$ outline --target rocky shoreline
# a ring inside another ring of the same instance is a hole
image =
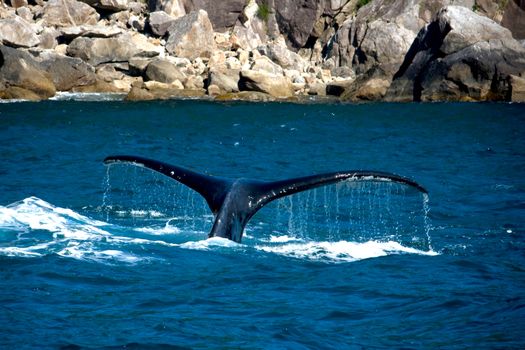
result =
[[[504,101],[525,102],[525,0],[496,1],[488,0],[358,0],[282,0],[152,0],[148,3],[124,0],[10,0],[0,3],[0,99],[40,100],[51,98],[60,92],[123,93],[128,100],[147,100],[181,98],[208,98],[221,101],[230,100],[270,101],[279,100],[303,101],[310,96],[329,97],[344,101]]]

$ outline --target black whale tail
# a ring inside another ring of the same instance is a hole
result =
[[[322,174],[271,182],[256,181],[243,179],[230,179],[206,175],[176,166],[154,160],[136,156],[119,155],[106,157],[104,164],[120,163],[122,162],[145,167],[163,174],[191,188],[203,196],[215,218],[214,224],[209,236],[223,237],[237,242],[241,241],[244,228],[253,215],[266,204],[274,200],[303,191],[343,181],[388,181],[400,183],[413,187],[423,193],[428,193],[422,186],[410,179],[394,174],[383,172],[355,170]]]

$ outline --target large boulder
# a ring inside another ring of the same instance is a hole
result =
[[[32,55],[22,50],[17,50],[0,44],[0,98],[20,98],[43,99],[54,96],[56,92],[51,76],[46,72],[42,68]]]
[[[195,11],[202,10],[206,11],[212,24],[216,31],[221,32],[227,31],[234,26],[246,4],[246,0],[223,0],[219,1],[215,0],[150,0],[150,9],[153,11],[163,11],[176,18],[181,17]]]
[[[161,52],[160,48],[148,42],[146,38],[142,35],[137,33],[125,33],[116,37],[106,38],[98,38],[78,37],[71,42],[67,49],[68,55],[80,58],[94,66],[102,63],[113,62],[124,62],[135,56],[146,57],[152,57],[157,56]]]
[[[162,59],[158,58],[149,63],[145,71],[145,75],[148,80],[158,81],[162,83],[171,84],[178,80],[182,83],[186,80],[186,76],[181,68],[175,63],[167,59]]]
[[[183,57],[193,59],[200,57],[210,57],[216,46],[213,29],[207,14],[204,10],[195,11],[176,20],[171,26],[168,31],[169,36],[166,42],[166,50],[170,53],[178,57]]]
[[[46,26],[55,26],[59,27],[76,26],[86,24],[95,25],[98,21],[100,16],[94,8],[83,2],[75,0],[49,0],[45,5],[43,9],[43,24]]]
[[[208,82],[209,86],[216,86],[221,93],[238,92],[239,90],[240,71],[236,69],[224,69],[222,70],[210,70],[208,77]]]
[[[18,47],[24,47],[29,48],[38,45],[40,41],[35,31],[30,23],[18,16],[13,16],[15,17],[0,20],[0,42],[7,45]]]
[[[277,98],[287,98],[293,96],[294,90],[292,83],[288,78],[282,75],[277,75],[262,71],[246,70],[242,70],[240,76],[239,86],[242,90],[263,92]]]
[[[58,54],[51,51],[44,51],[38,57],[41,67],[51,76],[55,86],[58,91],[67,91],[77,87],[94,84],[96,79],[94,66],[93,67],[79,58],[74,58]]]
[[[148,19],[148,24],[152,33],[158,36],[163,37],[167,32],[170,26],[175,22],[175,18],[163,11],[156,11],[150,13]]]
[[[489,19],[479,15],[464,7],[448,6],[440,10],[434,21],[422,29],[405,58],[386,96],[387,100],[404,101],[476,100],[509,100],[511,93],[510,75],[519,76],[525,75],[525,49],[512,36],[511,32]]]

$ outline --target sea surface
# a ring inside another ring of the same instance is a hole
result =
[[[525,104],[365,104],[219,103],[200,101],[137,102],[58,100],[60,101],[0,103],[0,349],[525,349]],[[411,187],[391,182],[347,181],[287,197],[269,204],[253,217],[240,244],[219,238],[207,239],[214,218],[201,196],[168,178],[144,168],[128,165],[103,165],[104,157],[115,154],[130,154],[152,158],[208,174],[227,177],[275,180],[343,170],[379,170],[410,177],[428,190],[428,197]]]

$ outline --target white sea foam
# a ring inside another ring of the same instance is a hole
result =
[[[187,242],[179,245],[181,248],[197,250],[208,250],[217,247],[233,248],[241,246],[239,244],[234,242],[228,239],[219,237],[213,237],[204,240]]]
[[[71,100],[78,101],[108,101],[123,100],[126,95],[122,93],[96,93],[64,92],[57,92],[54,96],[50,98],[50,100],[63,101],[67,101]]]
[[[0,206],[0,229],[8,233],[0,243],[0,255],[30,258],[54,254],[69,258],[110,264],[117,263],[133,264],[154,259],[148,253],[148,246],[161,246],[194,250],[235,249],[240,247],[294,258],[332,263],[347,262],[396,254],[438,255],[432,249],[425,251],[405,246],[392,240],[386,241],[371,240],[366,242],[336,241],[314,241],[289,234],[274,234],[262,238],[254,232],[245,235],[246,245],[236,243],[224,238],[215,237],[211,238],[172,243],[156,238],[165,235],[179,235],[183,238],[206,237],[206,232],[195,232],[177,227],[170,223],[178,218],[170,218],[165,224],[131,229],[113,225],[86,217],[70,209],[57,207],[36,197],[31,197],[7,206]],[[157,236],[153,239],[133,236],[133,232]]]
[[[289,240],[286,244],[278,245],[256,245],[255,248],[262,251],[296,258],[330,262],[348,262],[396,254],[413,254],[433,256],[438,254],[433,251],[424,251],[409,247],[406,247],[397,242],[391,241],[386,242],[370,241],[361,243],[344,241],[330,242],[325,241],[319,242],[298,242],[290,243]]]

